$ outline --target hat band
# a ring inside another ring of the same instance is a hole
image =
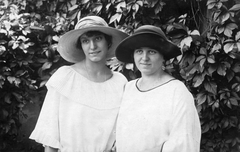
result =
[[[108,25],[102,22],[98,22],[91,20],[84,20],[80,22],[75,26],[75,30],[76,29],[86,28],[96,26],[101,26],[108,27]]]

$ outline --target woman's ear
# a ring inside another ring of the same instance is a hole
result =
[[[108,45],[108,50],[112,45],[110,42]]]

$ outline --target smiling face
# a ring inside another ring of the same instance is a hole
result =
[[[87,59],[93,62],[98,62],[107,60],[106,59],[106,58],[108,51],[109,45],[108,41],[106,39],[105,35],[102,33],[94,33],[90,35],[86,34],[81,35],[80,40],[81,46],[84,53]]]
[[[157,74],[162,71],[162,67],[164,60],[163,56],[156,50],[148,47],[142,47],[138,49],[135,49],[134,51],[134,55],[133,53],[134,61],[137,67],[142,74],[148,75],[152,75]]]

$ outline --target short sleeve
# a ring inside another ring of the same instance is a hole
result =
[[[59,93],[52,88],[50,87],[48,87],[48,91],[45,98],[41,111],[39,115],[37,123],[34,129],[29,138],[34,140],[39,143],[55,148],[60,148],[59,135],[58,117],[59,115],[59,103],[60,97]]]

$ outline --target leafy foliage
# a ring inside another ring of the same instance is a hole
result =
[[[201,121],[202,131],[201,152],[236,152],[240,150],[240,107],[239,103],[240,99],[239,95],[240,89],[240,33],[239,29],[240,17],[240,4],[238,0],[123,0],[54,0],[50,1],[46,0],[1,0],[0,5],[1,9],[0,14],[0,22],[1,26],[0,33],[0,105],[0,150],[11,149],[11,145],[19,142],[17,139],[21,125],[20,117],[27,117],[21,110],[27,104],[31,104],[36,100],[43,101],[46,92],[45,83],[53,72],[60,66],[64,64],[69,64],[61,58],[56,50],[57,43],[60,36],[73,28],[78,19],[89,14],[96,14],[102,17],[108,22],[110,26],[120,29],[130,34],[138,27],[145,24],[152,24],[160,27],[166,32],[168,37],[181,48],[183,54],[176,58],[166,62],[166,70],[185,83],[194,96]],[[113,70],[117,70],[123,73],[129,80],[134,79],[140,76],[139,72],[135,69],[134,65],[121,63],[114,58],[107,63]],[[36,151],[36,147],[30,147],[26,151]]]
[[[54,64],[57,64],[60,60],[59,55],[55,55],[56,47],[56,41],[54,41],[53,33],[59,32],[56,25],[59,24],[56,20],[49,20],[54,17],[50,17],[46,20],[42,19],[40,14],[36,12],[24,12],[26,9],[27,1],[13,1],[11,2],[7,1],[1,1],[1,17],[0,22],[1,26],[0,33],[0,96],[0,131],[0,150],[11,148],[11,145],[18,142],[17,139],[21,125],[20,118],[28,118],[22,111],[25,105],[31,103],[35,100],[42,100],[46,90],[42,87],[49,77],[54,68]],[[39,7],[32,4],[31,7]]]

